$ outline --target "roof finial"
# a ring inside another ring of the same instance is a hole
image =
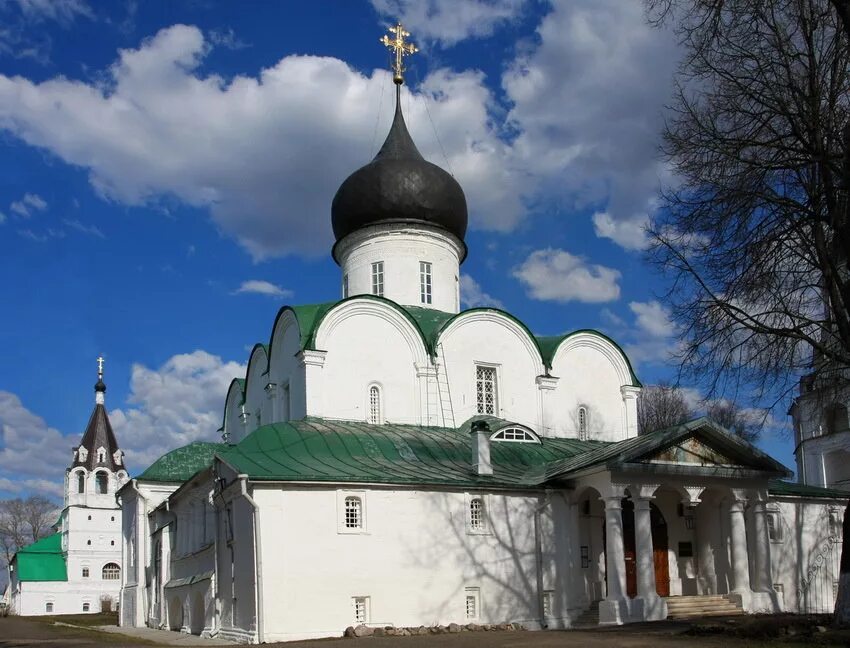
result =
[[[96,404],[103,405],[105,399],[104,395],[107,387],[103,381],[103,370],[104,358],[100,355],[97,359],[98,369],[98,380],[95,386],[96,398]]]
[[[403,63],[403,57],[407,55],[411,55],[419,51],[414,44],[403,39],[411,34],[404,30],[402,24],[398,23],[396,26],[387,28],[394,35],[392,38],[385,34],[379,41],[392,50],[395,56],[395,60],[392,66],[394,83],[399,86],[404,83],[403,73],[405,69]]]

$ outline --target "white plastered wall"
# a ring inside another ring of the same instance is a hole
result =
[[[636,389],[631,386],[632,380],[624,357],[617,347],[597,334],[590,333],[577,333],[564,340],[553,357],[551,374],[558,377],[557,386],[548,399],[546,422],[548,428],[541,432],[547,436],[577,438],[578,434],[578,412],[580,405],[587,409],[588,438],[607,441],[620,441],[637,435]]]
[[[275,387],[272,397],[271,415],[274,421],[284,421],[303,417],[306,407],[303,382],[303,368],[298,359],[301,332],[293,311],[285,309],[280,312],[273,328],[270,347],[269,380]]]
[[[562,597],[567,579],[566,529],[555,520],[564,520],[563,503],[555,497],[547,504],[540,493],[484,493],[490,519],[488,533],[468,533],[466,515],[470,493],[462,491],[422,490],[395,490],[390,488],[254,487],[252,495],[260,506],[264,594],[264,637],[267,642],[339,635],[347,626],[355,624],[353,597],[369,597],[369,623],[412,626],[471,622],[465,616],[466,588],[479,588],[481,607],[478,623],[514,621],[534,624],[539,621],[539,608],[534,529],[535,508],[542,506],[542,589],[558,592],[552,607],[557,615],[569,605]],[[342,501],[351,493],[363,499],[364,528],[362,533],[348,533],[340,523]]]
[[[268,365],[268,357],[264,345],[255,345],[250,356],[246,374],[245,397],[245,411],[249,417],[246,428],[248,433],[263,424],[271,422],[270,402],[265,387],[269,381],[266,373]]]
[[[421,225],[407,227],[397,224],[385,224],[366,227],[353,232],[337,245],[335,253],[341,267],[343,277],[348,276],[348,296],[372,293],[372,262],[383,262],[384,278],[384,297],[402,304],[425,307],[455,313],[459,311],[459,267],[463,246],[455,237],[438,228]],[[429,304],[422,301],[420,287],[420,262],[431,263],[432,300]]]

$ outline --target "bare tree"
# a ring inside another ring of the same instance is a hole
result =
[[[6,500],[0,500],[0,537],[5,565],[8,565],[17,550],[44,537],[49,531],[58,511],[58,506],[42,496],[31,496],[26,499],[19,498]]]
[[[760,435],[761,423],[760,418],[750,415],[735,403],[727,400],[717,400],[708,404],[706,411],[706,416],[734,434],[751,443],[755,442]]]
[[[804,374],[809,385],[835,393],[847,386],[850,373],[850,276],[847,269],[850,234],[847,199],[850,188],[850,0],[646,0],[653,20],[674,24],[685,51],[662,147],[679,183],[664,192],[662,214],[651,227],[652,259],[674,278],[668,298],[683,332],[682,371],[709,380],[712,396],[752,388],[755,400],[774,406],[784,402]],[[850,584],[842,580],[836,607],[850,611]]]
[[[694,412],[687,402],[684,394],[680,388],[662,383],[658,385],[647,386],[640,392],[637,403],[638,425],[638,433],[643,434],[665,429],[685,422],[695,417]]]

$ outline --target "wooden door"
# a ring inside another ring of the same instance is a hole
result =
[[[633,598],[637,595],[637,575],[636,546],[633,503],[629,500],[624,499],[622,503],[622,513],[623,535],[626,581],[626,593],[628,597]]]
[[[670,585],[669,570],[668,543],[667,525],[662,513],[654,504],[650,505],[653,547],[654,569],[655,573],[656,591],[659,596],[665,597],[669,596]]]

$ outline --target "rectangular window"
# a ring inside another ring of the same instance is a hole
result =
[[[477,413],[480,414],[498,416],[497,389],[497,381],[496,368],[477,365],[476,370],[477,406]]]
[[[543,617],[552,617],[553,590],[547,590],[543,592]]]
[[[90,605],[87,601],[86,603],[83,603],[83,612],[89,612],[90,610]]]
[[[384,265],[382,261],[371,263],[372,277],[372,295],[383,296],[384,294]]]
[[[480,592],[479,588],[465,588],[465,618],[470,621],[478,619],[480,614]]]
[[[680,558],[693,557],[693,547],[691,542],[678,542],[678,554]]]
[[[362,525],[362,507],[361,498],[354,496],[345,497],[345,517],[344,524],[347,529],[360,529]]]
[[[47,602],[45,608],[46,612],[48,613],[52,613],[54,609],[54,604],[51,602]]]
[[[590,567],[589,546],[580,546],[581,564],[581,568],[586,569]]]
[[[89,578],[89,568],[87,567],[83,567],[82,570],[82,577],[85,578]]]
[[[774,512],[766,512],[766,520],[770,542],[782,542],[782,531],[780,518],[778,513]]]
[[[348,274],[344,274],[343,279],[342,294],[343,298],[349,298],[349,279]]]
[[[369,597],[354,597],[352,600],[354,611],[354,622],[360,624],[364,624],[369,622]]]
[[[420,262],[419,266],[420,270],[420,299],[422,304],[432,304],[432,286],[431,263],[427,262]]]

